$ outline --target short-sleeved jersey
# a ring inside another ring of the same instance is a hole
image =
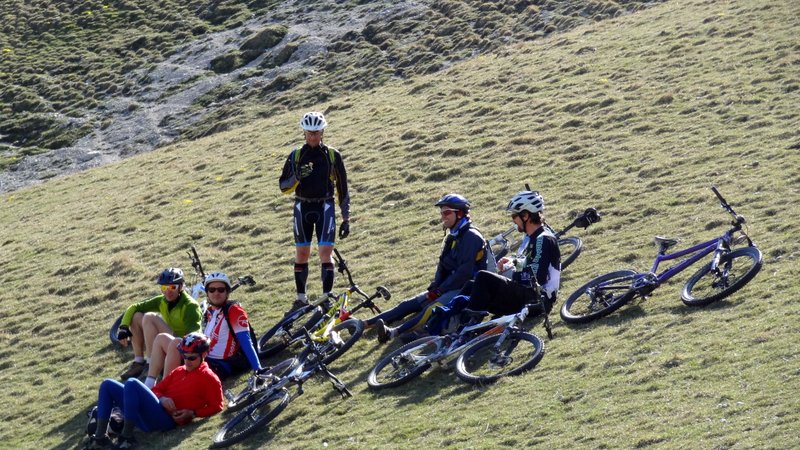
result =
[[[249,333],[250,326],[248,316],[242,307],[237,303],[232,303],[228,309],[228,320],[226,321],[222,308],[210,307],[206,312],[204,323],[205,323],[204,334],[210,338],[210,344],[209,357],[215,359],[227,359],[235,355],[239,349],[239,344],[235,334],[244,331]],[[229,330],[228,321],[233,328],[233,330]]]

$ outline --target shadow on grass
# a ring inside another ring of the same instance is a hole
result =
[[[68,437],[60,444],[50,448],[54,450],[83,448],[88,438],[86,431],[88,420],[88,413],[96,404],[96,398],[92,398],[92,403],[76,412],[69,420],[53,427],[47,433],[51,435],[59,435]],[[203,421],[197,420],[189,424],[166,432],[154,432],[146,433],[136,428],[134,435],[140,448],[165,448],[174,447],[181,441],[192,434]]]

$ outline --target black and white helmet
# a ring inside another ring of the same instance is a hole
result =
[[[308,112],[302,117],[300,124],[301,128],[306,131],[319,131],[323,130],[327,127],[327,123],[324,116],[321,112]]]
[[[523,211],[527,211],[531,213],[537,213],[543,211],[544,207],[544,201],[542,195],[537,191],[521,191],[514,196],[509,203],[506,209],[510,214],[518,214]]]

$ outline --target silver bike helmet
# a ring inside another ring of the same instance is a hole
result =
[[[215,282],[221,282],[225,284],[230,291],[231,287],[231,283],[229,277],[225,273],[219,272],[213,272],[206,275],[204,282],[204,286],[207,287],[210,283]]]
[[[303,130],[308,131],[319,131],[323,130],[327,127],[327,123],[324,116],[321,112],[307,112],[300,121],[300,125]]]

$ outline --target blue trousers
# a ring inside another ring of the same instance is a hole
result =
[[[170,414],[160,405],[159,400],[154,393],[135,377],[126,381],[124,385],[116,380],[106,379],[100,384],[97,411],[99,420],[108,420],[113,406],[121,407],[125,421],[134,421],[137,427],[146,432],[157,431],[165,431],[173,429],[176,425]]]

